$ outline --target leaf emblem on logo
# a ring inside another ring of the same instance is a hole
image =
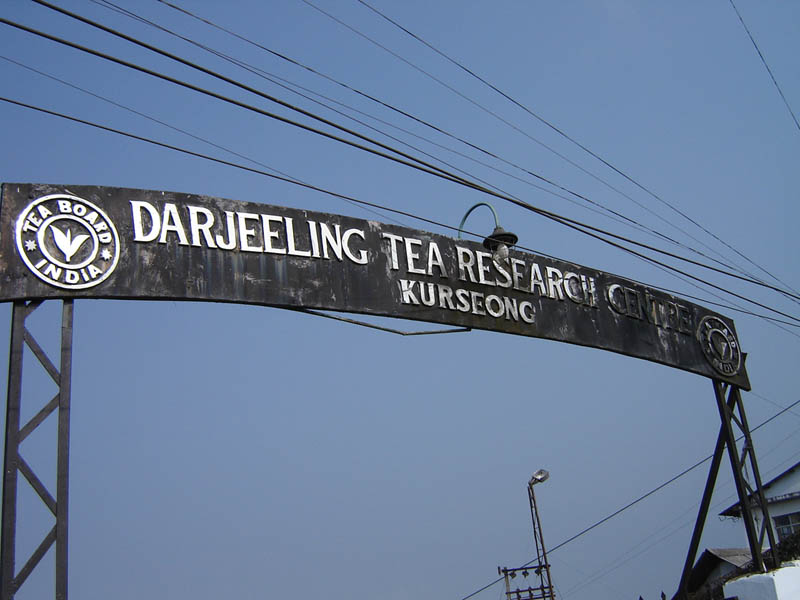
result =
[[[66,234],[62,231],[53,225],[50,226],[53,233],[53,237],[56,245],[63,254],[64,254],[66,262],[70,262],[72,257],[90,236],[85,234],[79,234],[73,240],[71,231],[68,227]]]

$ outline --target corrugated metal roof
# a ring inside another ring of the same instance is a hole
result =
[[[717,549],[709,548],[706,551],[731,564],[737,567],[741,567],[751,561],[752,557],[749,549],[743,548],[721,548]]]
[[[731,565],[731,570],[742,567],[751,561],[751,555],[749,549],[743,548],[724,548],[710,549],[704,549],[702,554],[693,567],[688,582],[688,591],[692,592],[696,591],[707,582],[708,577],[721,562]]]

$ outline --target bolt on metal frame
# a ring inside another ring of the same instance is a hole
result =
[[[62,300],[60,366],[56,367],[25,325],[26,319],[42,304],[41,300],[14,302],[12,313],[11,344],[9,359],[2,513],[2,541],[0,545],[0,559],[2,575],[0,579],[0,600],[11,600],[49,550],[55,543],[55,599],[67,600],[68,564],[68,484],[73,315],[74,300]],[[18,481],[20,472],[55,518],[55,524],[17,573],[16,569],[17,497]],[[52,495],[20,453],[20,444],[55,411],[58,417],[56,496]],[[29,422],[21,426],[22,377],[24,349],[26,345],[58,387],[56,394]]]

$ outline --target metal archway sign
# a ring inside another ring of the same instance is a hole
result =
[[[751,389],[732,320],[700,306],[621,277],[569,263],[513,250],[506,262],[495,262],[480,244],[379,222],[262,204],[158,191],[79,186],[4,184],[0,218],[0,301],[57,298],[108,298],[213,301],[338,311],[403,318],[543,338],[598,348],[649,360]]]
[[[159,191],[106,187],[39,184],[3,184],[0,200],[0,300],[13,302],[6,422],[0,589],[0,600],[10,600],[51,547],[56,546],[55,598],[67,599],[67,554],[68,462],[73,303],[78,298],[206,301],[240,303],[306,310],[316,309],[400,318],[541,338],[593,347],[659,363],[712,378],[722,425],[679,590],[684,595],[723,452],[728,450],[752,555],[762,570],[761,543],[766,527],[771,543],[775,543],[739,389],[751,389],[733,321],[703,307],[624,278],[571,263],[514,250],[505,258],[495,258],[478,243],[384,223],[264,204]],[[18,572],[15,559],[17,483],[20,472],[55,517],[55,525]],[[52,495],[20,454],[20,443],[55,411],[58,415],[56,494]],[[25,424],[20,421],[23,349],[26,345],[58,386],[58,393]],[[63,300],[60,361],[51,361],[25,325],[25,318],[47,299]],[[733,424],[745,435],[745,452],[739,458]],[[765,516],[759,541],[752,513],[757,507]],[[744,480],[748,462],[755,486]]]

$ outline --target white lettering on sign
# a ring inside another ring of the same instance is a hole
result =
[[[188,205],[180,209],[177,204],[166,202],[161,209],[147,201],[130,201],[134,238],[134,242],[166,244],[174,240],[181,246],[203,247],[230,251],[237,249],[243,252],[276,254],[307,258],[347,260],[357,264],[367,264],[369,254],[364,243],[366,239],[364,231],[356,228],[343,229],[339,224],[330,225],[313,221],[295,222],[292,217],[236,211],[224,211],[224,218],[218,219],[214,212],[204,207]],[[444,273],[443,261],[438,250],[428,253],[428,263],[436,266]],[[30,227],[37,227],[36,222],[29,218]],[[98,232],[105,227],[105,222],[97,225]]]
[[[521,320],[526,323],[531,324],[535,322],[535,306],[528,300],[520,302],[517,298],[502,295],[490,294],[458,288],[454,289],[447,285],[400,278],[399,283],[402,304],[433,307],[446,310],[469,313],[479,316],[490,316],[497,319],[503,319],[517,322]]]
[[[594,276],[510,257],[506,262],[495,261],[490,253],[457,244],[454,249],[458,281],[496,289],[504,289],[561,302],[569,302],[588,308],[599,308],[596,281]],[[448,285],[403,278],[398,280],[401,304],[418,305],[468,313],[475,315],[534,323],[536,310],[532,302],[497,293],[475,291]],[[435,242],[381,231],[389,269],[412,275],[448,279],[448,271],[439,246]]]
[[[401,304],[466,313],[481,317],[534,324],[542,302],[569,303],[589,309],[600,307],[595,276],[560,262],[558,267],[543,261],[511,257],[502,262],[494,260],[491,253],[456,243],[446,255],[434,240],[379,231],[388,270],[398,272],[399,300]],[[345,261],[365,266],[369,262],[368,240],[363,229],[272,214],[228,210],[216,212],[206,207],[165,202],[161,207],[146,201],[130,201],[134,239],[138,243],[174,244],[227,251],[270,254],[307,259]],[[606,286],[604,297],[612,313],[686,335],[693,333],[692,313],[689,308],[668,300],[654,297],[648,291],[614,283]],[[51,218],[53,210],[81,218],[94,228],[101,243],[110,236],[106,222],[85,206],[60,198],[56,204],[36,206],[19,226],[22,233],[34,233]],[[69,283],[79,279],[89,281],[101,276],[95,267],[89,266],[83,271],[69,271],[53,261],[41,261],[31,267],[50,280]],[[470,289],[459,287],[458,282],[469,284]],[[452,274],[452,284],[443,283]]]
[[[404,258],[402,264],[409,273],[433,276],[435,267],[440,278],[447,278],[448,276],[441,252],[435,241],[428,242],[427,249],[421,250],[425,242],[414,238],[407,238],[387,232],[381,232],[381,238],[389,242],[388,244],[390,267],[393,271],[402,269],[400,257]],[[421,263],[423,255],[425,263]]]
[[[645,321],[662,329],[673,330],[685,335],[692,335],[693,331],[692,313],[690,309],[674,302],[657,298],[653,296],[648,292],[614,283],[607,286],[606,295],[611,310],[615,313],[636,320]]]
[[[468,247],[456,246],[456,256],[458,267],[458,280],[493,287],[508,288],[534,295],[560,301],[569,300],[576,304],[597,309],[598,304],[595,277],[571,272],[563,272],[559,269],[548,265],[544,266],[545,277],[542,273],[542,268],[538,263],[512,258],[505,264],[493,260],[489,252],[475,251]]]

